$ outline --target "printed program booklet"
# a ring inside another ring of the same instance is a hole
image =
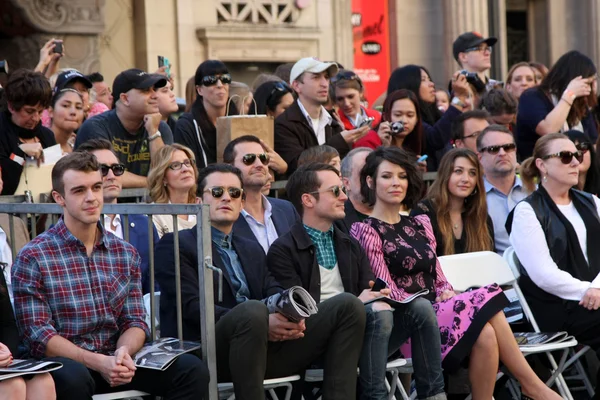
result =
[[[61,362],[47,361],[43,361],[31,359],[24,360],[20,359],[15,359],[9,366],[0,368],[0,381],[24,375],[39,374],[57,370],[63,366]]]
[[[173,363],[178,356],[201,348],[201,344],[196,342],[186,341],[181,341],[175,338],[161,338],[157,340],[146,344],[134,355],[134,362],[137,367],[159,370],[165,370]]]
[[[574,338],[568,335],[568,333],[564,331],[560,332],[556,332],[552,333],[544,332],[515,332],[514,335],[517,342],[520,347],[531,347],[540,345],[545,344],[555,344],[565,342]]]
[[[367,305],[377,301],[382,301],[387,303],[393,307],[398,305],[405,304],[412,302],[416,298],[429,294],[429,289],[423,289],[411,295],[405,299],[400,301],[394,300],[386,296],[378,297],[367,301],[363,304]]]

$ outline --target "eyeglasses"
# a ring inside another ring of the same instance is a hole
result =
[[[516,144],[514,143],[510,143],[508,144],[507,144],[491,146],[484,147],[479,150],[481,152],[487,152],[492,155],[495,155],[499,153],[500,149],[502,149],[507,153],[512,152],[516,150]]]
[[[292,93],[292,89],[284,82],[276,82],[268,97],[267,98],[267,105],[271,99],[276,92],[287,93]]]
[[[340,197],[341,193],[342,193],[346,194],[347,192],[346,188],[343,186],[336,185],[322,191],[317,191],[309,192],[309,194],[314,194],[321,193],[332,192],[336,198]]]
[[[229,84],[233,81],[230,74],[222,74],[220,75],[209,75],[202,78],[202,85],[207,86],[212,86],[216,85],[219,80],[223,84]]]
[[[195,163],[195,160],[191,159],[187,159],[182,162],[176,161],[177,162],[172,162],[168,167],[172,170],[181,170],[184,165],[188,168],[192,168],[193,163]]]
[[[249,166],[253,164],[256,161],[257,157],[264,166],[268,165],[270,159],[267,153],[255,154],[250,153],[248,154],[247,154],[242,157],[242,161],[245,165]]]
[[[561,152],[550,154],[543,157],[542,156],[542,160],[545,160],[551,158],[560,158],[561,163],[566,164],[571,164],[573,157],[574,159],[575,157],[580,164],[583,160],[583,152],[579,151],[574,152],[566,151],[561,151]]]
[[[588,142],[583,142],[576,144],[576,148],[583,154],[585,154],[591,148],[592,144]]]
[[[362,81],[358,75],[352,71],[344,71],[340,72],[330,80],[332,84],[334,84],[339,81],[344,80],[354,80],[358,82],[361,88],[362,88]]]
[[[472,138],[476,138],[480,135],[482,131],[476,131],[472,133],[473,134],[463,136],[462,138],[463,140],[465,139]]]
[[[115,164],[109,165],[105,164],[101,164],[100,167],[101,173],[103,177],[107,176],[110,169],[113,173],[116,176],[120,176],[124,174],[125,170],[125,165],[123,164]]]
[[[208,188],[203,191],[206,192],[210,192],[211,196],[215,198],[221,198],[225,192],[225,188],[222,186],[216,186],[214,187]],[[232,199],[236,199],[240,198],[243,194],[243,189],[235,187],[228,187],[226,189],[229,195]]]
[[[472,52],[484,52],[489,51],[490,55],[492,52],[492,46],[479,46],[475,47],[469,48],[464,51],[465,53]]]

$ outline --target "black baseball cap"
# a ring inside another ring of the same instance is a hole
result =
[[[57,92],[65,88],[68,83],[75,81],[79,81],[85,84],[88,89],[92,88],[93,84],[87,77],[77,70],[72,69],[61,72],[57,77],[54,88],[54,92]]]
[[[478,32],[473,31],[461,34],[453,43],[453,56],[458,63],[458,57],[459,53],[463,52],[468,49],[479,46],[480,44],[485,43],[489,46],[493,46],[497,42],[497,38],[493,37],[485,38]]]
[[[155,74],[151,74],[139,69],[129,69],[122,72],[114,79],[113,86],[113,107],[115,106],[117,101],[122,93],[125,93],[132,89],[137,89],[144,90],[154,86],[155,89],[167,86],[167,80],[163,75]]]

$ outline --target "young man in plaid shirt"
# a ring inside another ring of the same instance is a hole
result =
[[[189,354],[182,355],[165,371],[136,368],[131,358],[142,346],[150,334],[145,323],[141,289],[140,257],[134,247],[104,230],[99,220],[103,204],[103,185],[100,165],[94,155],[86,152],[75,152],[59,160],[52,170],[53,198],[63,209],[63,217],[51,228],[26,245],[19,254],[12,269],[16,317],[21,336],[30,356],[37,358],[48,358],[62,362],[63,368],[53,372],[58,399],[91,399],[94,394],[134,389],[142,390],[167,399],[203,399],[206,392],[209,378],[207,369],[201,359]]]
[[[390,293],[388,289],[372,291],[374,277],[370,267],[369,259],[359,243],[336,226],[334,222],[345,217],[345,202],[347,198],[336,168],[319,162],[300,166],[290,177],[286,189],[288,197],[303,219],[295,224],[288,233],[281,236],[271,245],[267,257],[268,270],[283,287],[302,286],[319,302],[334,298],[345,292],[352,293],[364,302]],[[366,327],[359,364],[360,399],[388,399],[388,393],[385,384],[386,363],[389,355],[397,350],[409,337],[414,345],[425,347],[433,351],[412,351],[418,395],[424,399],[441,400],[445,398],[441,365],[440,338],[436,316],[429,302],[424,299],[417,299],[410,303],[393,309],[385,302],[377,301],[366,306]]]

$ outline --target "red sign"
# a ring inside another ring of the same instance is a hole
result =
[[[352,19],[354,50],[354,72],[358,74],[362,80],[365,88],[365,96],[371,105],[387,88],[388,79],[391,73],[389,39],[388,0],[352,0]]]

